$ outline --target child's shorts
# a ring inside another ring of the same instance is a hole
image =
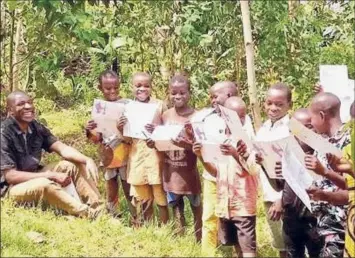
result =
[[[243,253],[256,252],[256,216],[238,216],[228,219],[220,218],[219,222],[218,233],[218,238],[222,245],[239,245]]]
[[[128,167],[124,166],[123,167],[115,168],[104,168],[104,179],[107,181],[118,176],[120,176],[121,179],[125,181],[127,180],[126,168]]]
[[[176,205],[177,201],[178,201],[184,197],[184,196],[188,198],[190,202],[191,205],[195,207],[199,207],[201,204],[201,199],[199,194],[188,194],[184,195],[176,194],[172,192],[167,192],[167,201],[169,205],[174,206]]]
[[[145,184],[147,185],[131,185],[130,194],[133,198],[133,203],[134,207],[137,203],[137,202],[141,202],[154,201],[157,205],[162,206],[167,206],[167,203],[166,194],[163,188],[162,184],[151,185]]]

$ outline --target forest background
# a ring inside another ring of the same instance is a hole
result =
[[[218,80],[231,80],[239,83],[241,96],[249,103],[245,49],[240,1],[194,1],[190,0],[170,1],[166,0],[146,1],[109,0],[67,1],[34,0],[24,1],[9,0],[1,2],[1,28],[0,33],[1,65],[0,69],[1,83],[1,117],[5,116],[5,95],[16,89],[25,90],[34,96],[39,119],[48,125],[60,139],[97,159],[97,148],[86,141],[83,128],[90,115],[90,108],[94,99],[101,97],[97,87],[99,74],[106,69],[116,70],[121,79],[121,92],[123,97],[131,97],[130,87],[132,73],[145,70],[153,76],[155,97],[166,100],[168,79],[176,72],[184,72],[190,77],[192,89],[191,104],[200,109],[209,104],[208,88]],[[319,79],[319,64],[344,64],[348,66],[349,78],[355,79],[354,41],[355,21],[355,1],[324,0],[320,1],[254,0],[249,2],[251,29],[255,59],[254,66],[258,101],[261,106],[267,88],[278,80],[287,83],[293,90],[294,109],[307,106],[313,93],[313,86]],[[123,223],[114,228],[105,220],[91,223],[79,220],[73,222],[54,215],[56,211],[43,212],[38,210],[15,209],[12,203],[2,200],[1,219],[1,235],[1,256],[41,255],[52,256],[75,255],[93,256],[144,255],[167,256],[199,256],[199,248],[193,241],[192,230],[186,237],[176,238],[171,233],[173,229],[172,225],[158,229],[152,225],[138,231],[128,230]],[[259,204],[258,241],[260,255],[271,256],[276,254],[271,245],[262,208]],[[40,233],[44,240],[35,242],[25,234],[34,231]],[[45,159],[49,162],[58,159],[49,154]],[[62,237],[62,229],[72,234]],[[191,225],[191,213],[188,219]],[[222,249],[221,255],[227,255]],[[161,245],[163,240],[168,244]],[[121,206],[126,207],[123,200]]]

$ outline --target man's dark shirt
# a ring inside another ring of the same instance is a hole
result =
[[[1,123],[1,151],[0,162],[1,178],[0,182],[1,196],[4,194],[8,186],[4,176],[4,171],[10,169],[14,168],[20,171],[35,172],[39,170],[42,153],[42,149],[50,153],[49,147],[58,140],[46,127],[35,120],[30,123],[27,133],[23,133],[15,119],[11,117]]]

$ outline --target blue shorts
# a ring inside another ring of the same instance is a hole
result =
[[[183,198],[184,196],[188,198],[192,206],[197,207],[201,205],[201,199],[199,194],[188,194],[184,195],[176,194],[172,192],[167,192],[167,198],[168,204],[172,206],[176,205],[176,202]]]

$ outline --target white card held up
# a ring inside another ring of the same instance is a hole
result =
[[[348,70],[346,65],[321,65],[319,66],[320,76],[320,83],[322,86],[324,91],[326,92],[330,92],[338,96],[339,97],[346,95],[347,95],[348,83],[349,85],[348,78]]]
[[[282,160],[282,165],[283,177],[290,187],[294,192],[300,199],[308,209],[312,212],[311,206],[311,202],[309,196],[306,191],[312,184],[313,180],[312,176],[308,173],[306,169],[299,161],[295,156],[291,150],[290,146],[287,145],[285,149],[284,154]]]
[[[343,123],[346,123],[350,121],[351,120],[350,111],[351,104],[352,104],[355,98],[355,81],[349,79],[348,82],[348,88],[343,92],[347,94],[343,94],[345,95],[339,97],[340,101],[341,101],[340,114],[341,119]]]
[[[256,152],[261,154],[263,158],[262,164],[266,171],[266,172],[271,179],[281,179],[279,178],[281,177],[276,175],[275,170],[276,162],[277,162],[281,161],[283,153],[284,140],[285,141],[287,141],[287,138],[286,138],[275,141],[271,141],[267,142],[263,141],[257,141],[253,142],[253,148]]]
[[[206,141],[202,143],[202,147],[201,152],[203,159],[205,162],[216,163],[228,163],[229,159],[229,156],[223,155],[220,149],[220,144]]]
[[[342,152],[323,137],[304,126],[303,124],[296,120],[297,119],[292,118],[289,123],[289,127],[292,134],[296,136],[297,138],[311,147],[318,152],[325,155],[325,154],[330,153],[335,155],[340,158],[342,157]]]
[[[232,135],[232,139],[236,140],[237,141],[241,139],[247,146],[249,150],[250,149],[252,148],[252,144],[251,140],[248,136],[244,129],[237,112],[234,111],[224,107],[223,106],[219,106],[222,116],[224,119]]]
[[[160,151],[168,151],[179,150],[183,150],[183,148],[177,146],[172,143],[172,140],[176,140],[183,128],[183,125],[164,125],[160,126],[157,126],[153,132],[151,136],[151,138],[155,143],[156,148]]]
[[[97,124],[97,132],[102,133],[104,137],[108,137],[114,134],[118,134],[117,123],[124,111],[124,103],[111,102],[95,99],[92,109],[92,118]]]
[[[213,108],[205,108],[203,109],[198,111],[190,118],[190,122],[193,123],[203,122],[204,119],[213,112],[216,110]]]
[[[149,134],[145,128],[146,125],[153,122],[154,118],[158,111],[159,105],[158,103],[143,103],[136,101],[132,101],[125,105],[125,115],[127,119],[127,122],[124,127],[123,131],[123,135],[127,137],[135,138],[140,139],[147,139],[150,134]]]

